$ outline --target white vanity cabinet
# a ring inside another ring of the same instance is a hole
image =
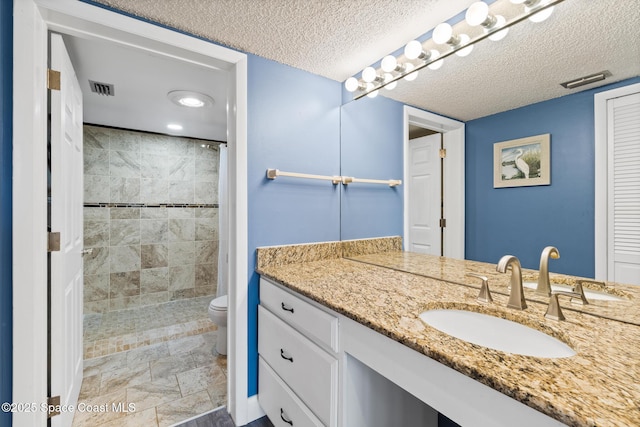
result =
[[[337,426],[338,378],[338,318],[331,314],[261,277],[260,286],[261,302],[258,311],[259,390],[258,397],[261,406],[276,427]]]
[[[275,427],[304,427],[308,426],[343,427],[438,427],[438,411],[464,427],[525,427],[560,426],[564,424],[497,391],[343,315],[337,313],[286,288],[261,278],[258,323],[259,376],[258,401]]]

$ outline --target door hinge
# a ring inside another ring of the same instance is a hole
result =
[[[49,232],[48,235],[48,252],[60,251],[60,232]]]
[[[440,229],[441,228],[445,228],[446,226],[446,220],[445,218],[441,218],[439,222]]]
[[[51,397],[48,397],[47,400],[48,407],[47,412],[47,418],[51,418],[57,415],[60,415],[60,403],[61,401],[60,396],[55,396]]]
[[[445,150],[444,148],[439,150],[439,154],[440,158],[446,158],[446,148]]]
[[[47,78],[47,86],[49,90],[60,90],[61,82],[61,75],[59,71],[48,69]]]

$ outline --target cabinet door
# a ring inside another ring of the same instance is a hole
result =
[[[321,427],[324,425],[311,412],[304,404],[288,387],[269,366],[261,356],[259,359],[259,392],[258,397],[260,405],[263,409],[275,427]]]
[[[335,425],[337,396],[337,360],[263,307],[259,306],[259,318],[258,351],[262,357],[277,374],[325,425]]]

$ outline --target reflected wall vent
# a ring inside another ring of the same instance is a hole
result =
[[[601,81],[608,77],[612,75],[610,71],[606,70],[601,72],[587,76],[582,77],[574,80],[562,83],[560,85],[568,89],[573,89],[582,86]]]
[[[105,96],[114,96],[115,94],[114,89],[114,85],[112,84],[97,82],[89,80],[89,84],[92,92]]]

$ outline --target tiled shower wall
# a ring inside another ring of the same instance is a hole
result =
[[[215,294],[217,283],[218,231],[218,175],[219,151],[201,147],[207,141],[84,125],[84,246],[93,250],[84,256],[84,313],[100,313],[134,307],[156,304],[174,300]]]

